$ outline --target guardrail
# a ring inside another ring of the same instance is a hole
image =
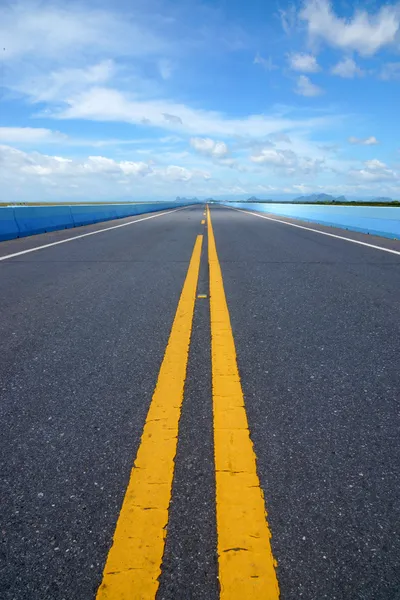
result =
[[[274,215],[294,218],[330,226],[396,239],[400,239],[400,207],[344,206],[327,206],[292,204],[288,204],[237,202],[224,203],[225,206],[266,213]]]
[[[0,240],[7,240],[42,233],[86,225],[104,221],[175,208],[188,205],[184,203],[172,202],[157,202],[153,203],[121,204],[93,205],[27,206],[0,207]]]

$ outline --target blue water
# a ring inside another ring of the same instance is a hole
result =
[[[241,203],[232,202],[225,205],[239,208],[281,216],[291,217],[322,224],[396,239],[400,239],[400,207],[344,206],[326,206],[285,204]]]

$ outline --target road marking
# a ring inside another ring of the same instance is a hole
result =
[[[0,261],[9,259],[36,251],[72,241],[78,239],[116,229],[151,219],[170,214],[177,211],[185,209],[189,207],[181,207],[183,208],[174,209],[162,212],[126,223],[121,224],[86,233],[78,235],[68,238],[39,246],[14,253],[0,257]]]
[[[270,542],[271,534],[267,523],[264,499],[256,469],[256,457],[250,436],[237,363],[235,346],[225,294],[221,269],[218,258],[210,213],[208,208],[208,242],[210,286],[212,372],[214,428],[214,446],[216,477],[216,500],[220,596],[220,600],[278,600],[279,589]]]
[[[207,295],[205,294],[199,294],[197,297],[200,299],[206,299],[207,297]]]
[[[397,255],[400,255],[400,251],[395,250],[356,240],[335,234],[321,231],[310,227],[305,226],[287,222],[280,219],[269,217],[265,215],[261,215],[255,212],[248,210],[238,209],[234,207],[226,207],[234,210],[269,220],[287,225],[294,227],[303,229],[331,237],[347,241],[353,243],[390,253]]]
[[[205,220],[202,220],[201,223],[203,226],[205,224]]]
[[[198,235],[196,241],[158,378],[124,500],[117,523],[112,546],[109,552],[103,575],[103,579],[96,596],[97,600],[154,599],[158,588],[168,520],[168,512],[171,496],[180,415],[183,398],[192,325],[198,280],[203,236]]]

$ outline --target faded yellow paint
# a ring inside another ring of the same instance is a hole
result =
[[[207,297],[207,295],[205,294],[199,294],[198,297],[200,299],[206,299]]]
[[[208,220],[208,251],[209,257],[213,404],[215,465],[216,473],[216,502],[220,596],[220,600],[278,600],[279,590],[270,541],[271,535],[268,524],[263,494],[256,469],[256,458],[250,435],[237,363],[236,352],[212,224],[210,211],[207,206]]]
[[[205,220],[202,220],[201,223],[203,226],[205,224]]]
[[[146,420],[137,455],[116,527],[112,545],[106,563],[101,584],[97,593],[97,600],[149,600],[155,598],[158,587],[165,541],[174,470],[179,421],[182,405],[199,271],[203,236],[199,235],[196,241],[157,382]]]

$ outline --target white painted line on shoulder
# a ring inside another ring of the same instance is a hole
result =
[[[335,234],[321,231],[313,228],[288,222],[278,219],[259,214],[255,212],[248,210],[239,209],[234,207],[227,207],[236,211],[262,218],[275,222],[281,223],[290,226],[303,229],[309,231],[317,233],[323,235],[343,240],[349,242],[379,250],[393,254],[400,255],[400,251],[395,250],[356,240]]]
[[[54,242],[31,248],[21,251],[3,256],[0,256],[0,261],[2,261],[40,250],[79,239],[97,234],[137,223],[165,215],[188,208],[189,207],[183,207],[181,208],[173,209],[154,214],[143,218],[113,226],[82,234]]]

